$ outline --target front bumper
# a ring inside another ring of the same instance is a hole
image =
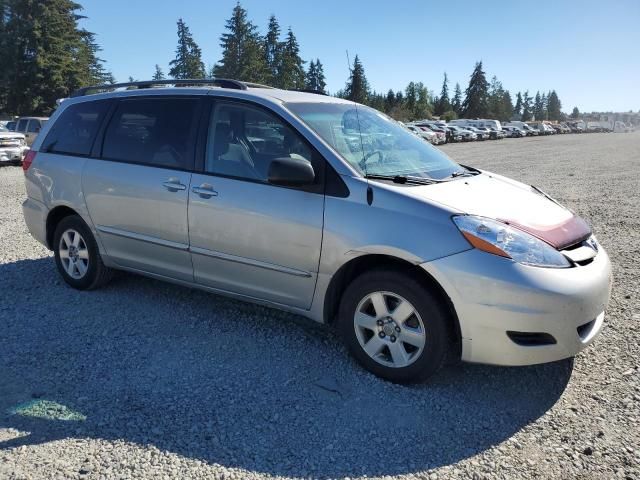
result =
[[[611,290],[611,265],[606,252],[601,249],[589,265],[558,269],[530,267],[474,249],[421,265],[445,290],[454,305],[459,321],[462,340],[462,361],[501,365],[528,365],[554,361],[574,356],[593,341],[601,329]],[[506,332],[550,335],[556,343],[522,345],[511,338]]]

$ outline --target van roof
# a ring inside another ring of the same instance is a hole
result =
[[[299,103],[305,102],[314,103],[354,103],[348,100],[329,96],[320,91],[298,90],[287,90],[274,88],[264,85],[228,79],[186,79],[184,80],[139,81],[107,85],[99,85],[81,88],[72,94],[72,98],[88,96],[92,99],[110,97],[134,96],[152,94],[157,95],[168,94],[183,93],[208,95],[219,92],[235,93],[240,97],[258,97],[273,101]]]

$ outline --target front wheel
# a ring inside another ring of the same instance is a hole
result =
[[[354,280],[347,288],[340,303],[339,324],[342,336],[349,351],[364,368],[381,377],[396,383],[412,383],[426,380],[439,370],[444,363],[448,350],[447,313],[439,301],[419,282],[409,276],[393,270],[378,270],[365,273]]]

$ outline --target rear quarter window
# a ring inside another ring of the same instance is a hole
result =
[[[74,104],[65,109],[52,126],[43,143],[41,150],[46,152],[75,155],[89,155],[96,135],[109,106],[109,101],[93,101]]]

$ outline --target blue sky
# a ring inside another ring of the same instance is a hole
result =
[[[381,91],[403,89],[410,80],[424,82],[431,91],[440,92],[443,72],[448,72],[451,92],[458,81],[464,90],[475,62],[482,59],[488,78],[495,74],[514,95],[517,90],[541,91],[556,90],[567,112],[577,105],[581,111],[623,111],[640,109],[640,0],[614,0],[518,1],[502,2],[486,1],[370,0],[366,1],[324,0],[312,3],[299,0],[245,0],[240,3],[247,9],[251,20],[264,32],[270,14],[275,14],[283,30],[291,26],[299,41],[303,59],[320,58],[324,65],[329,91],[334,92],[343,87],[348,75],[346,52],[348,48],[352,60],[356,53],[360,56],[372,88]],[[208,68],[220,58],[219,38],[236,0],[78,0],[84,7],[84,27],[96,33],[107,66],[120,82],[131,76],[138,79],[151,78],[156,62],[167,72],[176,47],[176,19],[183,17],[203,52],[203,59]]]

